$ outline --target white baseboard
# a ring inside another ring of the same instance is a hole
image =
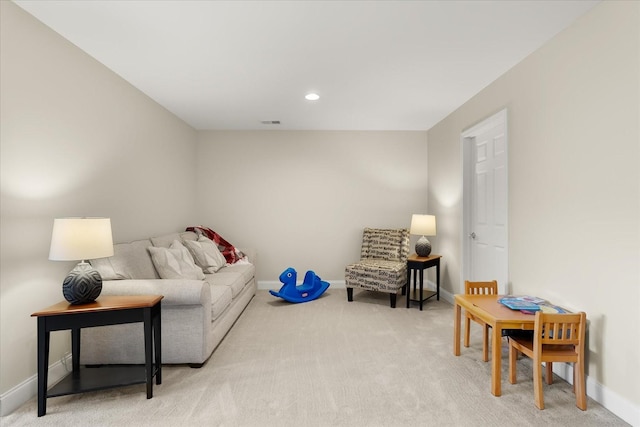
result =
[[[279,281],[257,281],[257,288],[260,290],[279,290],[283,284]],[[344,280],[327,280],[330,284],[330,288],[337,289],[344,289],[346,288]],[[303,283],[300,280],[298,284]]]
[[[0,416],[5,416],[9,414],[37,395],[37,373],[0,396]],[[71,366],[71,354],[67,354],[63,359],[49,366],[48,375],[48,385],[50,386],[55,384],[68,375],[69,372],[65,366]]]
[[[280,281],[257,281],[257,288],[261,290],[278,289],[283,285]],[[327,280],[330,284],[330,288],[339,289],[346,289],[345,280]],[[453,304],[453,298],[452,294],[447,293],[441,289],[441,297],[443,297],[449,302]],[[429,281],[425,284],[425,289],[436,290],[436,284]],[[299,279],[298,284],[303,283]]]
[[[625,421],[633,426],[640,426],[640,406],[634,404],[625,398],[603,386],[588,376],[586,376],[586,392],[588,396]],[[573,385],[573,365],[566,363],[553,363],[553,372],[568,383]]]

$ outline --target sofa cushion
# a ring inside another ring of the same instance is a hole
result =
[[[205,273],[214,273],[226,265],[226,260],[214,242],[204,236],[200,236],[197,241],[191,240],[184,240],[184,244],[192,255],[196,264],[197,265],[202,268]]]
[[[244,287],[255,275],[255,267],[251,264],[247,263],[245,264],[235,264],[226,266],[214,274],[206,274],[206,281],[213,285],[223,285],[231,288],[233,299],[241,292]]]
[[[150,239],[154,247],[161,247],[168,248],[172,244],[174,240],[178,240],[182,242],[189,240],[197,240],[197,235],[193,232],[183,232],[177,233],[171,233],[151,238]]]
[[[227,286],[211,284],[210,286],[211,292],[211,307],[212,321],[215,321],[226,309],[230,304],[232,300],[232,292],[231,288]]]
[[[249,280],[255,276],[255,267],[252,263],[247,263],[240,262],[230,265],[228,265],[224,268],[219,271],[222,272],[232,272],[241,275],[243,283],[247,283]]]
[[[114,244],[114,256],[107,258],[103,258],[91,260],[91,264],[100,274],[104,280],[135,279],[156,279],[160,277],[156,271],[147,250],[151,243],[150,239],[146,239],[125,243]]]
[[[201,268],[196,266],[191,255],[187,249],[180,241],[174,240],[169,248],[149,246],[148,248],[153,263],[161,278],[166,279],[177,279],[181,278],[202,280],[205,277]]]

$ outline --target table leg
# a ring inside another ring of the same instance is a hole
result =
[[[144,336],[145,358],[146,381],[147,395],[147,400],[153,397],[153,355],[152,330],[151,307],[143,308],[144,326]]]
[[[502,327],[499,323],[496,325],[492,325],[492,370],[491,391],[494,396],[501,396],[501,349]]]
[[[419,291],[420,291],[419,295],[420,303],[420,311],[424,310],[423,309],[423,293],[424,273],[424,269],[420,269],[419,276]]]
[[[71,328],[72,348],[72,374],[75,378],[79,375],[80,367],[80,328]]]
[[[460,335],[461,313],[461,306],[454,302],[454,335],[453,348],[453,352],[455,356],[460,356]]]
[[[405,286],[406,288],[406,298],[407,296],[406,304],[406,308],[410,308],[410,294],[411,290],[410,286],[411,282],[411,273],[412,269],[411,268],[407,268],[407,282]]]
[[[440,284],[440,261],[438,258],[436,265],[436,275],[437,291],[436,293],[437,299],[439,302]]]
[[[414,268],[413,271],[413,288],[415,294],[417,283],[417,269]]]
[[[38,317],[38,363],[38,417],[44,416],[46,413],[47,386],[48,380],[48,363],[50,343],[50,334],[46,327],[46,317]]]
[[[157,307],[153,308],[156,312],[154,318],[154,341],[155,347],[154,351],[155,357],[156,379],[156,384],[159,385],[162,383],[162,370],[161,331],[161,303],[158,303]]]

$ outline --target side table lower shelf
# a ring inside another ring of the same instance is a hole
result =
[[[431,298],[432,297],[437,295],[437,292],[428,290],[423,290],[422,295],[422,297],[420,297],[420,293],[419,289],[417,289],[410,292],[409,297],[410,301],[415,302],[423,302]]]
[[[147,380],[145,365],[124,365],[118,366],[81,367],[79,371],[71,373],[49,389],[47,392],[47,397],[55,397],[91,391],[101,390],[137,384],[146,384]],[[154,365],[152,376],[157,375],[157,369]]]

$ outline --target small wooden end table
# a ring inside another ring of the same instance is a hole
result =
[[[406,306],[408,309],[411,301],[418,301],[421,312],[423,309],[423,302],[435,295],[438,301],[439,299],[440,281],[440,263],[441,255],[432,254],[426,257],[421,257],[416,254],[411,254],[407,260],[407,301]],[[436,267],[436,279],[437,287],[435,292],[429,290],[423,291],[424,281],[424,270],[434,266]],[[411,282],[410,280],[412,270],[414,287],[413,292],[410,292],[409,286]],[[416,289],[417,274],[419,271],[419,294]]]
[[[150,296],[102,296],[92,303],[72,305],[64,301],[32,314],[38,321],[38,417],[46,415],[46,398],[136,384],[146,383],[147,399],[153,398],[153,377],[156,376],[156,384],[161,385],[161,301],[163,296],[152,295]],[[145,366],[134,365],[93,368],[80,368],[80,328],[129,323],[144,322]],[[72,341],[72,373],[47,391],[50,340],[50,331],[71,329]]]

